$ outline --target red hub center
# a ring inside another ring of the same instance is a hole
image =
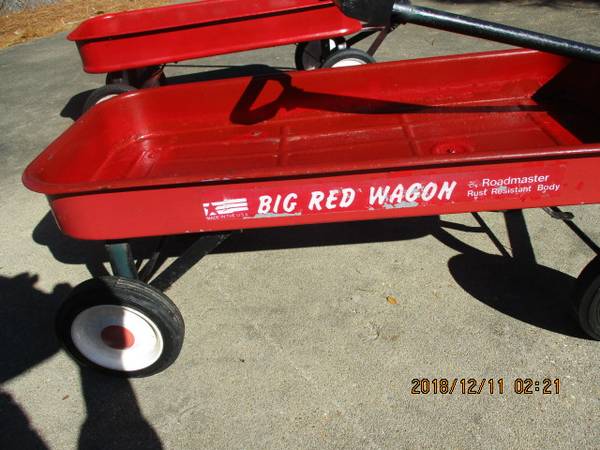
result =
[[[128,349],[134,345],[135,341],[134,335],[127,329],[121,326],[108,326],[102,330],[101,337],[104,343],[108,346],[115,349],[122,350]]]

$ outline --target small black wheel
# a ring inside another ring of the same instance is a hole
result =
[[[166,76],[164,72],[164,66],[151,66],[136,70],[136,83],[133,85],[141,89],[144,88],[153,88],[162,86],[166,85],[167,81]]]
[[[345,38],[339,38],[335,40],[331,39],[312,41],[299,43],[296,48],[295,55],[295,65],[298,70],[312,70],[320,68],[323,62],[340,46],[345,46]]]
[[[348,67],[361,65],[375,63],[375,59],[367,53],[361,50],[353,48],[349,48],[341,50],[335,52],[326,59],[322,65],[323,68],[329,68]]]
[[[183,319],[177,307],[164,293],[140,281],[112,276],[87,280],[76,287],[60,307],[55,320],[56,333],[66,351],[80,364],[114,375],[129,377],[145,377],[163,371],[175,361],[180,352],[183,342],[185,329]]]
[[[123,93],[130,92],[136,90],[136,88],[126,84],[117,83],[113,84],[109,84],[101,87],[93,91],[87,99],[83,107],[83,112],[85,113],[95,105],[103,102],[119,95]]]
[[[118,72],[113,72],[107,73],[106,78],[105,84],[107,85],[114,84],[132,84],[130,83],[129,82],[129,76],[128,71],[116,71]]]
[[[575,310],[576,316],[583,331],[590,337],[596,340],[600,340],[600,256],[596,256],[582,271],[577,280],[575,295]]]
[[[149,66],[147,67],[111,72],[106,75],[105,85],[118,84],[123,84],[132,86],[139,89],[144,88],[164,86],[167,82],[167,78],[164,72],[164,66]]]

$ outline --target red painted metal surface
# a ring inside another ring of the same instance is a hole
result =
[[[360,31],[362,27],[360,22],[343,15],[330,0],[204,0],[201,1],[99,16],[85,21],[69,35],[69,39],[76,42],[81,56],[85,71],[91,73],[104,73],[235,52],[347,35]]]
[[[538,52],[518,50],[426,59],[312,72],[297,72],[176,86],[124,95],[94,107],[52,144],[26,170],[23,181],[30,189],[47,194],[58,224],[67,235],[84,239],[113,239],[194,232],[384,218],[600,202],[600,130],[597,124],[600,100],[600,67]]]

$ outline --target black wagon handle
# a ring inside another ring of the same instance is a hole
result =
[[[590,45],[549,35],[491,22],[429,8],[412,5],[409,0],[335,0],[336,5],[347,15],[365,22],[373,26],[380,26],[392,23],[410,23],[470,36],[482,38],[497,42],[594,62],[600,62],[600,47]]]

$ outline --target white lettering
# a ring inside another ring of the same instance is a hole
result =
[[[421,197],[424,201],[430,201],[435,195],[437,191],[438,187],[436,183],[431,182],[427,184],[423,190]]]
[[[309,204],[309,210],[315,210],[315,209],[319,211],[322,210],[321,202],[324,200],[325,196],[324,192],[319,191],[315,191],[311,193],[311,198]]]
[[[484,178],[482,181],[482,187],[492,187],[507,186],[521,184],[528,184],[541,183],[545,182],[549,179],[550,175],[532,175],[534,176],[514,177],[510,177],[499,179],[494,179]]]
[[[259,201],[258,214],[265,214],[269,213],[271,204],[272,203],[272,199],[269,195],[264,195],[259,197]]]
[[[411,202],[412,202],[416,201],[419,197],[421,193],[423,187],[422,184],[418,183],[414,183],[407,189],[406,194],[406,201]]]
[[[280,213],[279,212],[279,207],[281,202],[282,196],[279,194],[278,194],[275,199],[275,203],[273,208],[273,212],[276,214]]]
[[[389,203],[394,204],[398,204],[402,202],[403,192],[404,194],[404,188],[402,184],[398,184],[394,190],[393,191],[389,198]]]
[[[456,180],[451,183],[445,181],[442,186],[439,192],[438,197],[439,200],[443,200],[445,196],[445,200],[450,200],[455,188],[456,188],[457,184]]]
[[[537,191],[542,192],[554,191],[558,191],[560,188],[560,184],[554,183],[556,184],[546,185],[538,185],[537,187]]]
[[[296,201],[298,198],[297,194],[293,193],[289,193],[285,198],[283,202],[283,210],[287,213],[291,213],[296,209],[297,203]]]
[[[390,186],[386,186],[385,189],[382,187],[378,187],[376,191],[374,187],[370,187],[370,194],[369,203],[372,207],[377,202],[381,207],[387,198],[390,190]]]
[[[337,190],[330,190],[329,193],[327,200],[325,205],[327,209],[332,209],[336,208],[336,204],[335,203],[338,199],[337,195],[341,191]]]
[[[356,196],[356,192],[351,188],[346,188],[342,189],[342,198],[341,198],[339,206],[342,208],[346,208],[350,206],[354,201]]]

